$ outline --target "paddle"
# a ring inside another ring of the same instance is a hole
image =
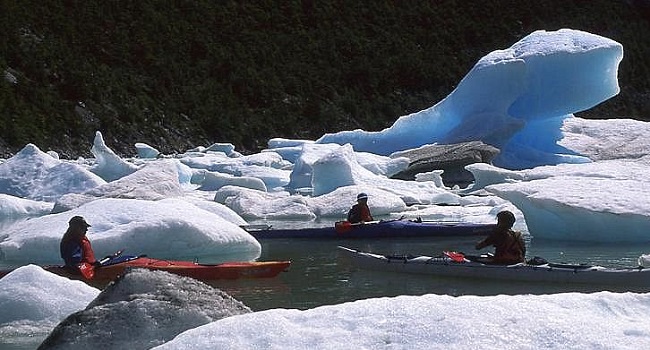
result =
[[[448,257],[452,260],[456,262],[461,263],[465,261],[465,257],[463,253],[456,252],[452,251],[444,251],[443,254]]]
[[[351,223],[348,221],[339,221],[335,222],[335,228],[336,232],[340,234],[348,232],[354,228],[352,227],[359,226],[370,224],[376,224],[381,222],[383,221],[372,221],[355,223]],[[390,221],[394,221],[396,220],[392,220]]]
[[[400,218],[387,220],[364,221],[356,223],[352,223],[346,220],[340,221],[335,222],[335,229],[337,233],[342,233],[350,231],[354,226],[359,226],[368,224],[372,224],[392,222],[404,220],[405,216],[401,216]]]
[[[94,266],[96,265],[87,262],[83,262],[78,265],[78,268],[82,276],[86,280],[93,280],[95,273],[95,268],[100,267],[112,259],[116,258],[122,255],[123,250],[119,250],[112,255],[108,256],[99,261],[99,266]]]
[[[81,263],[77,266],[83,278],[87,280],[92,280],[94,276],[95,272],[94,269],[95,269],[94,265],[87,262],[82,262],[84,263]]]
[[[99,261],[101,266],[102,266],[108,263],[108,262],[121,256],[123,252],[123,249],[117,251],[113,254],[105,257]]]
[[[335,231],[338,233],[344,233],[350,231],[352,228],[352,224],[348,221],[338,221],[336,222],[335,223]]]

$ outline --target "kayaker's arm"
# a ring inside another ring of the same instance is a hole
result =
[[[490,237],[487,238],[479,242],[475,245],[475,249],[478,250],[482,249],[490,245],[491,245],[491,241],[489,239]]]

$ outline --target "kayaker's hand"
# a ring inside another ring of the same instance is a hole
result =
[[[97,261],[96,260],[93,264],[93,267],[98,268],[96,267],[100,267],[102,266],[101,262]]]

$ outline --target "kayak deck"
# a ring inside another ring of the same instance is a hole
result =
[[[494,224],[461,223],[455,222],[422,222],[406,220],[390,220],[356,224],[349,224],[345,226],[292,229],[274,228],[269,226],[261,227],[244,228],[254,237],[258,239],[285,238],[320,238],[343,239],[366,238],[446,237],[467,236],[487,236],[492,232],[495,226]]]
[[[144,268],[152,270],[164,271],[204,281],[223,279],[256,278],[271,278],[286,270],[290,265],[290,261],[247,262],[229,262],[218,264],[201,264],[188,261],[167,260],[155,259],[143,257],[134,260],[119,264],[104,266],[96,270],[95,278],[100,279],[108,279],[112,280],[128,268]]]

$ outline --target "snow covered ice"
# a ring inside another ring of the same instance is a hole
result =
[[[83,309],[100,293],[98,289],[91,287],[80,281],[73,281],[45,271],[41,267],[34,265],[27,265],[17,269],[0,279],[0,335],[0,339],[6,339],[14,343],[22,343],[21,338],[29,339],[31,337],[43,338],[61,321],[70,314]],[[0,344],[1,348],[4,341]]]
[[[418,297],[406,296],[370,299],[332,306],[325,306],[305,311],[293,310],[271,310],[224,319],[185,332],[173,340],[153,349],[162,350],[189,349],[407,349],[447,349],[451,348],[492,349],[639,349],[650,346],[650,323],[646,322],[646,315],[650,308],[650,294],[617,294],[603,292],[592,294],[571,294],[536,296],[496,296],[492,297],[427,295]]]
[[[250,261],[259,257],[261,246],[255,239],[237,225],[223,218],[217,211],[213,212],[200,208],[185,200],[178,198],[171,198],[155,201],[150,201],[108,198],[96,200],[70,211],[19,222],[3,231],[7,237],[0,244],[3,261],[20,262],[28,259],[35,262],[55,264],[60,262],[59,243],[62,233],[67,229],[69,217],[81,214],[93,227],[87,235],[92,242],[94,251],[98,254],[107,255],[120,250],[136,255],[143,251],[153,257],[184,257],[190,259],[207,256],[220,257],[219,262],[238,260]],[[221,206],[219,209],[225,213],[229,210]]]
[[[448,97],[430,108],[398,119],[394,125],[380,132],[348,131],[325,135],[316,142],[327,143],[352,144],[357,151],[364,151],[387,155],[394,152],[427,144],[438,143],[447,144],[473,140],[480,140],[501,149],[501,153],[494,161],[495,165],[513,169],[518,169],[562,162],[585,162],[584,157],[573,157],[571,152],[555,144],[561,135],[559,129],[564,119],[571,117],[573,113],[588,109],[617,94],[619,90],[617,78],[618,66],[623,56],[623,48],[619,43],[599,36],[567,29],[553,32],[537,31],[524,38],[508,49],[494,51],[481,59]]]
[[[72,215],[82,215],[93,225],[88,235],[98,256],[120,250],[163,258],[210,256],[225,260],[255,260],[263,247],[240,226],[251,222],[269,220],[333,221],[343,218],[358,192],[368,192],[373,215],[380,218],[416,217],[492,223],[499,209],[514,210],[521,228],[530,238],[593,242],[650,243],[650,181],[647,177],[650,124],[632,120],[583,120],[571,114],[588,109],[619,93],[617,72],[624,48],[612,40],[576,30],[565,29],[553,32],[536,31],[507,49],[494,51],[480,60],[448,97],[426,110],[399,118],[392,127],[377,133],[357,130],[324,135],[318,140],[270,139],[268,149],[256,155],[241,155],[229,144],[220,143],[172,156],[162,155],[153,147],[138,143],[138,159],[122,159],[109,149],[98,131],[92,149],[95,159],[63,160],[30,144],[12,158],[0,162],[0,263],[58,263],[58,241]],[[277,309],[226,318],[185,332],[159,349],[294,348],[298,349],[401,348],[431,349],[455,346],[478,348],[487,345],[515,349],[641,349],[650,347],[649,294],[605,293],[529,296],[456,297],[433,295],[370,299],[300,311]],[[76,291],[32,264],[0,280],[0,306],[14,316],[0,320],[1,334],[23,333],[37,322],[42,332],[76,309],[83,308],[93,289],[83,299],[71,294]],[[478,140],[502,149],[494,164],[474,164],[467,167],[475,177],[474,185],[464,189],[446,188],[435,171],[414,182],[388,178],[408,166],[403,158],[389,158],[392,153],[429,144]],[[29,293],[12,293],[8,286],[10,282],[34,286]],[[24,300],[44,312],[12,310]],[[59,298],[76,300],[69,310],[54,306]],[[42,281],[57,280],[40,288]]]

